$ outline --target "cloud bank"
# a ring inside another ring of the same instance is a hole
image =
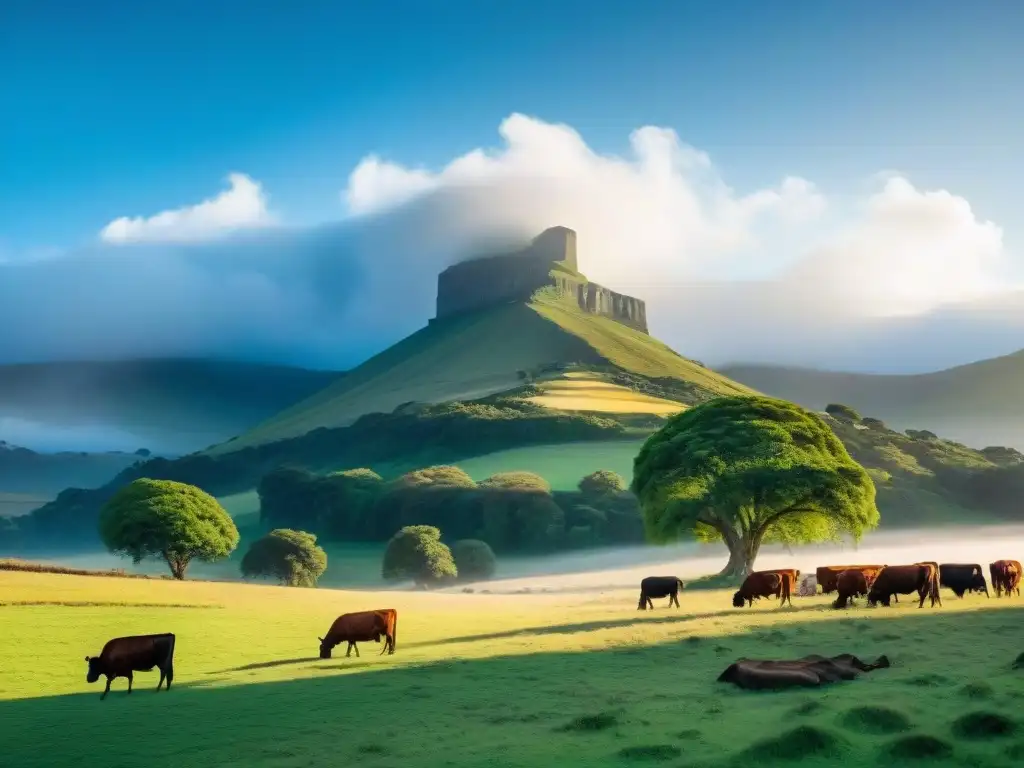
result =
[[[1024,308],[1020,264],[1005,248],[1001,227],[979,218],[968,201],[946,190],[920,190],[907,178],[890,175],[863,199],[830,198],[810,180],[789,176],[770,187],[739,192],[728,185],[709,157],[666,128],[642,127],[632,133],[625,157],[596,153],[572,128],[514,114],[501,123],[499,149],[474,149],[435,171],[368,156],[351,172],[337,223],[309,230],[277,225],[260,185],[242,174],[231,175],[231,189],[197,206],[108,223],[93,247],[43,262],[0,264],[0,323],[19,332],[0,338],[0,361],[176,355],[216,355],[327,367],[347,367],[420,327],[433,315],[436,272],[467,255],[524,241],[555,223],[578,230],[581,269],[593,280],[645,299],[652,332],[685,354],[713,365],[741,360],[879,371],[928,370],[1012,351],[1024,336]]]

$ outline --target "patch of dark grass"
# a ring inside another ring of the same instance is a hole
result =
[[[819,701],[811,699],[805,701],[793,708],[790,712],[791,715],[796,716],[808,716],[824,708],[824,705]]]
[[[841,724],[849,730],[862,733],[864,732],[881,735],[886,735],[906,732],[912,729],[912,724],[907,716],[897,710],[882,706],[860,706],[849,710],[841,717]]]
[[[936,737],[924,734],[914,734],[901,737],[891,742],[883,748],[883,756],[889,758],[901,761],[918,761],[947,759],[953,755],[953,748],[951,744]]]
[[[703,638],[699,636],[689,636],[683,641],[689,644],[698,644],[702,642]]]
[[[1005,751],[1006,756],[1015,760],[1024,760],[1024,743],[1016,743],[1007,747]]]
[[[686,729],[676,733],[676,738],[683,740],[690,740],[699,738],[702,736],[702,732],[697,729]]]
[[[982,682],[974,682],[965,685],[960,689],[960,693],[968,698],[977,699],[986,699],[991,698],[994,692],[992,687],[988,683]]]
[[[950,679],[944,676],[935,674],[926,674],[909,678],[902,681],[906,684],[918,687],[940,687],[951,683]]]
[[[743,756],[750,760],[761,761],[797,761],[812,758],[837,757],[847,750],[847,742],[829,730],[809,725],[802,725],[782,733],[776,737],[756,742],[744,751]]]
[[[1003,715],[994,712],[976,711],[964,715],[953,722],[953,733],[960,738],[972,740],[986,740],[992,738],[1011,736],[1017,729],[1016,723]]]
[[[382,755],[387,753],[387,749],[382,745],[370,743],[372,744],[368,744],[360,745],[357,749],[358,753],[369,755]]]
[[[712,649],[719,654],[728,653],[732,651],[731,647],[726,646],[722,645],[717,645]]]
[[[666,761],[682,756],[682,751],[678,746],[665,744],[658,745],[650,745],[626,747],[619,750],[617,756],[622,759],[635,760]]]
[[[600,713],[592,715],[581,716],[558,728],[556,730],[563,732],[598,732],[614,727],[619,724],[617,716],[611,713]]]
[[[1024,669],[1024,652],[1021,652],[1016,658],[1013,665],[1017,669]]]
[[[890,633],[883,633],[875,635],[876,640],[883,642],[898,641],[902,639],[899,635],[897,635]]]

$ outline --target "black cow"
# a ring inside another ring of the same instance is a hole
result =
[[[989,591],[980,564],[958,564],[946,563],[940,565],[940,586],[947,588],[954,592],[958,598],[962,598],[966,592],[984,592],[989,598]]]
[[[151,635],[120,637],[108,641],[103,648],[100,655],[95,657],[84,657],[88,664],[87,683],[95,683],[102,674],[107,678],[104,692],[101,696],[101,701],[109,692],[112,680],[118,677],[126,677],[128,681],[128,693],[132,693],[133,677],[134,671],[151,671],[155,667],[160,669],[161,674],[157,689],[166,681],[166,688],[168,692],[173,679],[173,657],[175,646],[175,635],[170,633]]]
[[[679,607],[678,592],[684,588],[684,583],[676,576],[663,576],[655,577],[645,577],[641,582],[641,591],[637,610],[646,610],[648,605],[653,610],[654,606],[651,597],[659,598],[669,596],[669,605]]]

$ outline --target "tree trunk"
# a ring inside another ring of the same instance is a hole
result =
[[[189,560],[180,558],[176,558],[165,556],[166,561],[170,569],[173,578],[177,580],[184,580],[185,576],[185,571],[189,563]]]
[[[762,536],[748,534],[725,536],[725,541],[729,549],[730,555],[728,563],[718,576],[729,577],[741,580],[745,578],[753,571],[753,565],[759,550]]]

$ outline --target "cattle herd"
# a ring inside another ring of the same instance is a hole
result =
[[[948,588],[961,598],[968,592],[983,592],[989,597],[989,589],[980,564],[939,564],[931,561],[898,566],[878,565],[822,566],[800,580],[800,570],[780,569],[752,572],[731,599],[734,607],[751,606],[754,600],[773,597],[792,606],[791,594],[805,595],[837,593],[833,606],[844,609],[855,597],[866,596],[868,605],[890,605],[891,598],[918,593],[920,609],[928,598],[932,607],[937,603],[941,606],[940,587]],[[87,683],[96,683],[102,675],[107,678],[101,701],[109,693],[111,682],[118,677],[127,677],[130,695],[135,672],[161,670],[157,690],[166,682],[165,690],[169,690],[174,677],[173,665],[175,634],[165,633],[115,638],[105,644],[99,656],[85,658],[88,665]],[[358,642],[385,641],[381,654],[394,655],[397,629],[397,610],[389,608],[343,614],[332,623],[325,637],[319,638],[319,658],[330,659],[333,647],[347,642],[346,658],[354,648],[359,657]],[[638,610],[654,609],[652,598],[669,597],[669,605],[679,607],[678,595],[685,583],[675,576],[653,576],[642,579]],[[1021,594],[1022,564],[1015,560],[999,560],[989,565],[990,580],[997,597]]]

